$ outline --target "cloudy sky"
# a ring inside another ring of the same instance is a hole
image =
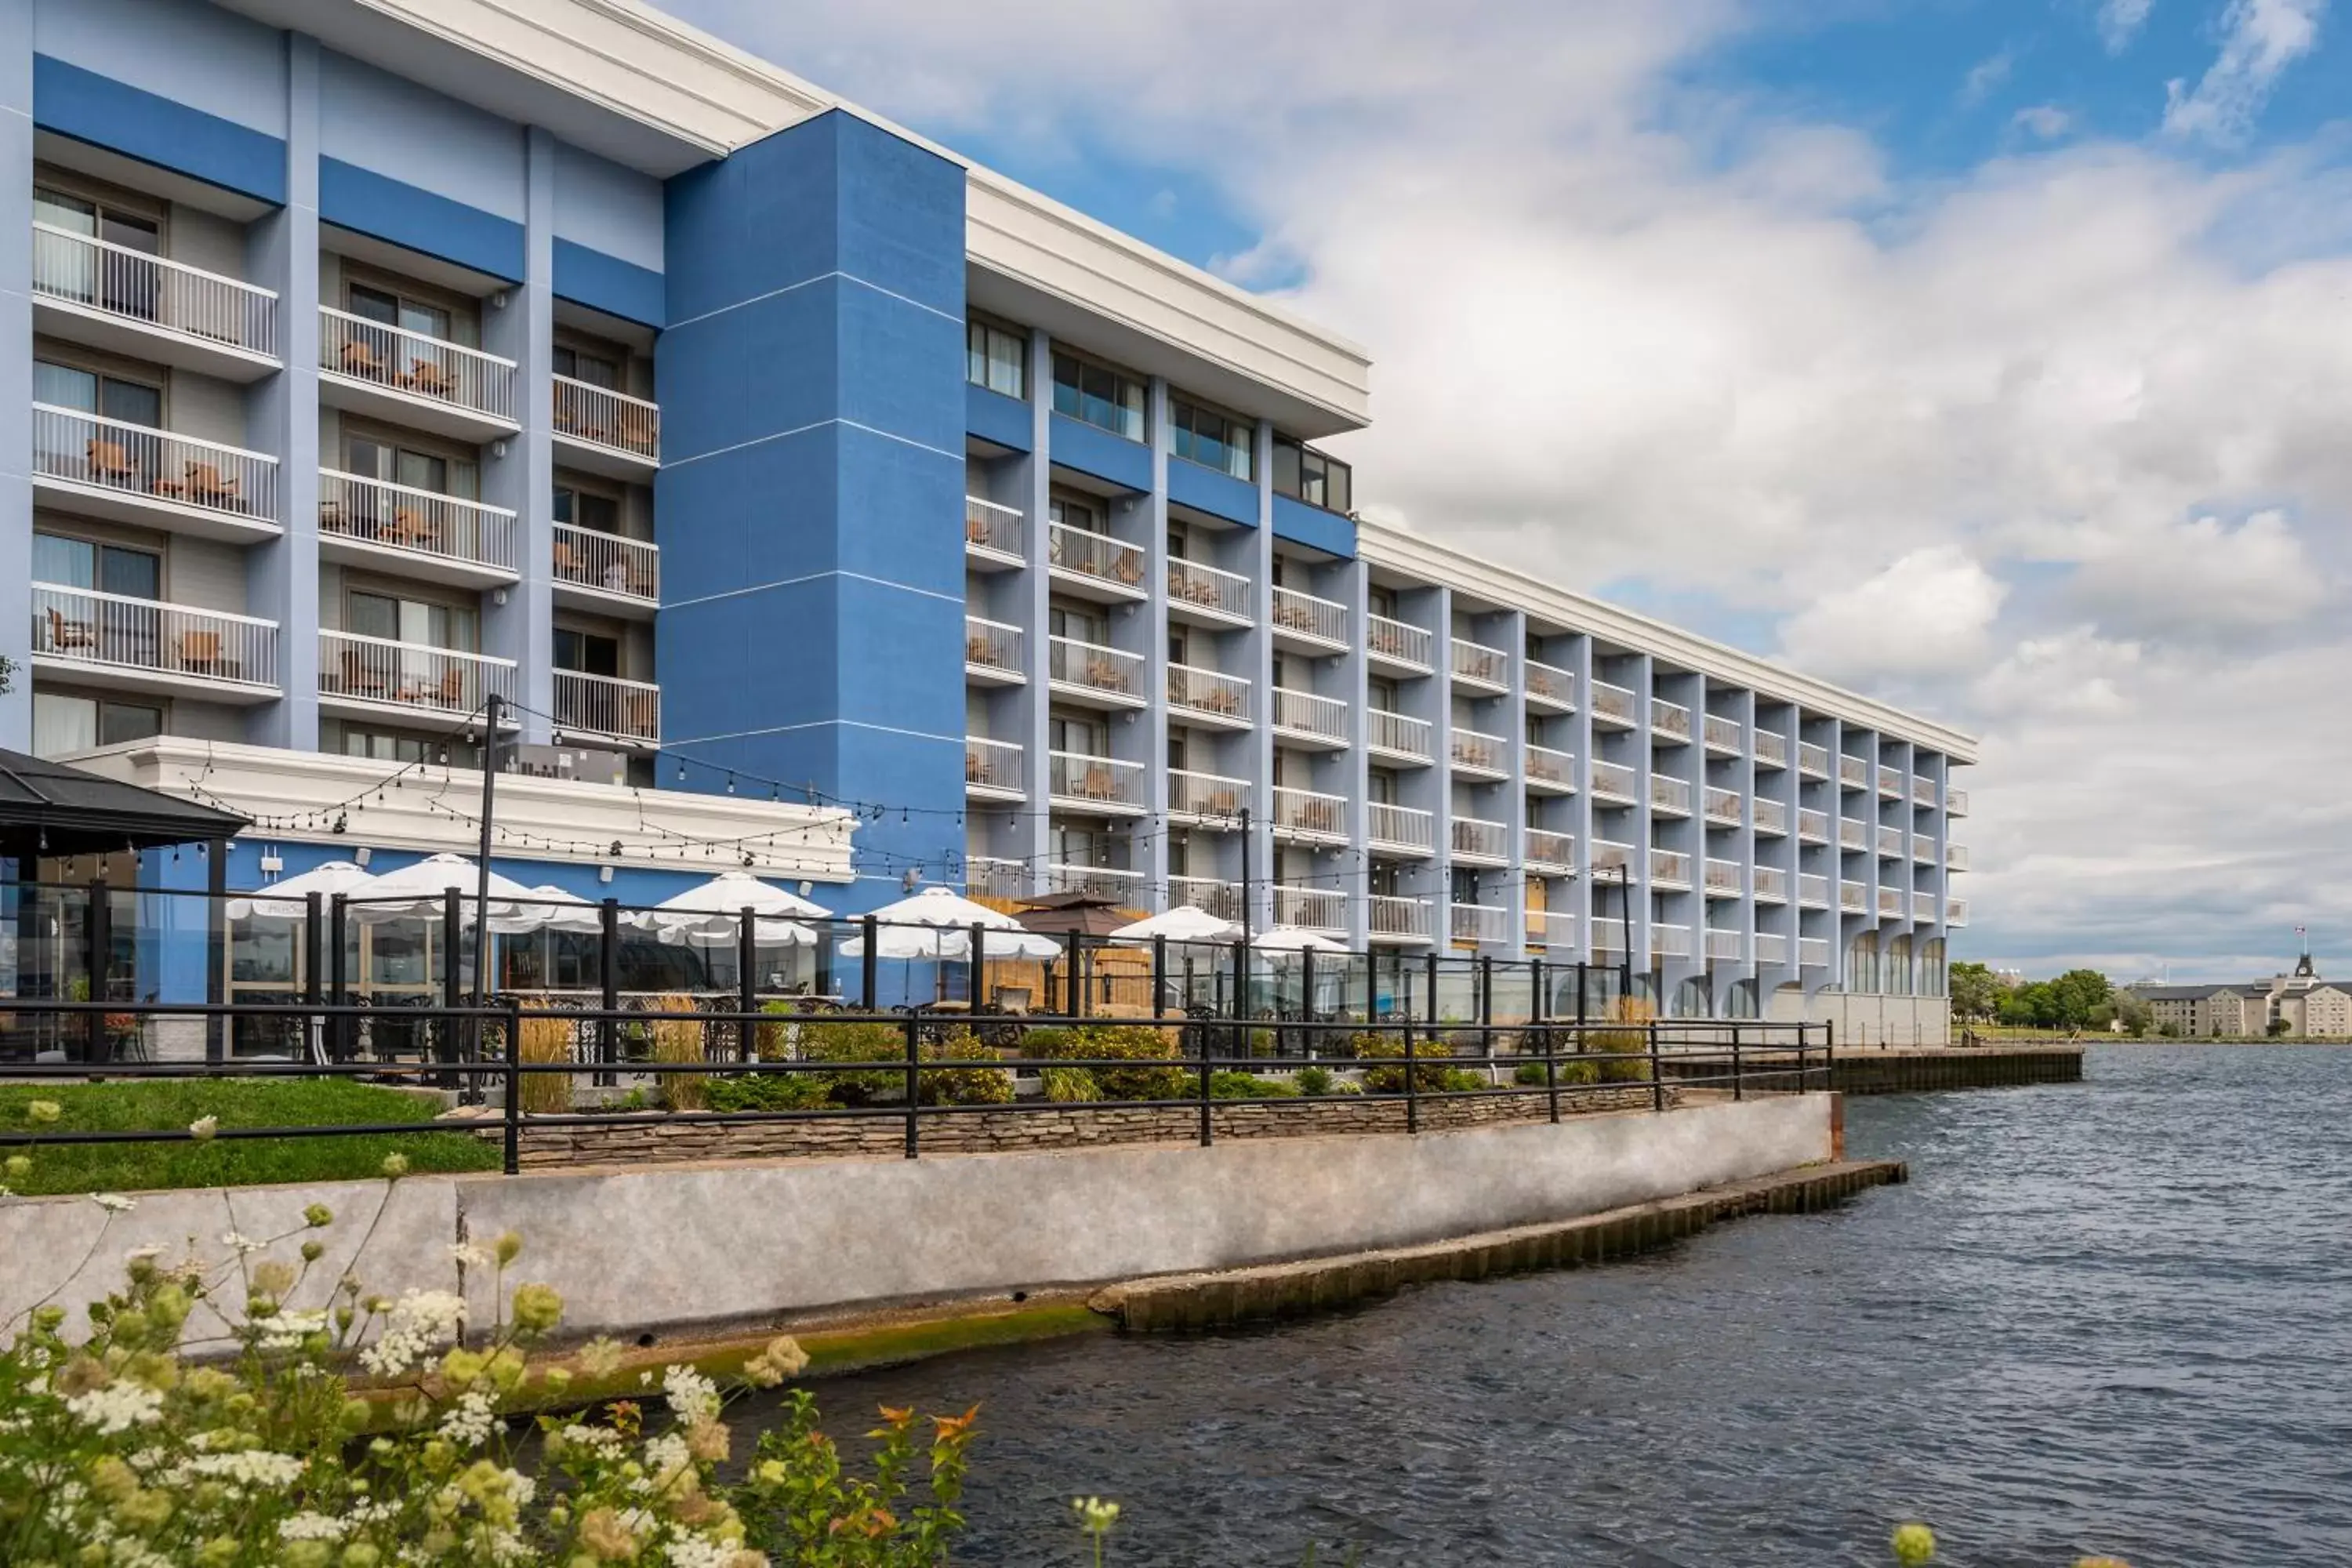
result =
[[[2325,967],[2352,965],[2352,7],[2320,0],[666,0],[685,17],[1244,286],[1278,294],[1373,350],[1375,428],[1344,442],[1366,510],[1614,597],[1973,730],[1985,739],[1969,826],[1976,921],[1957,952],[2038,972],[2074,962],[2183,979],[2271,971],[2306,923]]]

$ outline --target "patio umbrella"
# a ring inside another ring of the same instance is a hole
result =
[[[351,913],[364,923],[376,923],[439,913],[449,889],[460,894],[460,919],[470,922],[479,872],[474,860],[444,852],[377,878],[366,891],[366,901],[353,904]],[[512,902],[535,897],[531,889],[492,869],[488,880],[492,921],[513,917]]]
[[[1255,950],[1280,958],[1286,958],[1304,952],[1344,954],[1349,951],[1343,942],[1305,928],[1278,926],[1257,934],[1252,944]]]
[[[280,920],[301,919],[307,914],[307,895],[316,892],[325,905],[337,895],[360,896],[378,879],[353,861],[331,860],[247,896],[229,900],[225,914],[231,922],[257,917]]]
[[[963,961],[969,958],[971,929],[977,924],[986,931],[984,953],[990,958],[1051,959],[1061,955],[1063,945],[1049,937],[1028,931],[1013,918],[942,888],[930,888],[872,912],[879,926],[876,955],[886,958]],[[861,958],[866,954],[863,934],[840,942],[839,951],[845,957]]]
[[[601,906],[553,885],[543,885],[528,889],[523,898],[529,901],[516,903],[502,913],[494,912],[489,928],[493,933],[502,935],[530,934],[543,931],[578,934],[601,934],[603,929]]]
[[[800,919],[825,919],[828,910],[741,870],[721,873],[670,897],[639,918],[661,941],[705,946],[728,946],[737,941],[737,927],[743,910],[751,909],[756,920],[756,942],[770,945],[814,945],[818,938],[811,929],[795,923]]]
[[[1108,933],[1112,941],[1146,946],[1162,936],[1173,943],[1230,943],[1241,935],[1240,926],[1188,903],[1119,928]]]

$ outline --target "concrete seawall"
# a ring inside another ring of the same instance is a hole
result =
[[[299,1229],[305,1205],[326,1203],[339,1220],[318,1237],[326,1252],[292,1305],[321,1305],[334,1280],[350,1271],[370,1289],[449,1286],[451,1244],[516,1229],[528,1244],[515,1278],[547,1281],[563,1292],[572,1333],[725,1331],[818,1311],[949,1301],[1430,1244],[1496,1230],[1551,1224],[1825,1163],[1835,1157],[1835,1097],[1814,1094],[1420,1134],[1249,1140],[1202,1147],[1155,1145],[900,1160],[754,1162],[502,1176],[462,1176],[155,1194],[112,1217],[85,1199],[27,1199],[0,1205],[0,1321],[47,1298],[79,1306],[118,1282],[123,1252],[142,1245],[218,1257],[224,1231],[261,1237]],[[480,1313],[491,1310],[487,1280],[467,1280]]]
[[[1839,1047],[1834,1055],[1830,1087],[1845,1095],[1872,1095],[1998,1088],[2082,1081],[2084,1047],[2075,1043],[1965,1047]],[[1727,1052],[1720,1058],[1668,1058],[1661,1066],[1667,1079],[1700,1080],[1728,1076],[1732,1065]],[[1742,1062],[1749,1073],[1762,1072],[1776,1061],[1795,1066],[1792,1056],[1753,1047],[1743,1054]],[[1818,1083],[1819,1058],[1811,1063]]]

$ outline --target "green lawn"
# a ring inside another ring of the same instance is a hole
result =
[[[501,1161],[499,1144],[469,1133],[425,1131],[348,1137],[76,1145],[26,1149],[20,1142],[26,1133],[128,1129],[182,1129],[207,1115],[216,1117],[221,1129],[429,1121],[441,1109],[436,1101],[396,1089],[339,1079],[184,1080],[0,1084],[0,1154],[30,1153],[34,1163],[30,1175],[5,1184],[23,1194],[74,1194],[356,1178],[377,1175],[385,1155],[400,1152],[416,1173],[496,1169]],[[56,1124],[37,1128],[26,1120],[26,1102],[44,1100],[58,1102],[63,1113]]]

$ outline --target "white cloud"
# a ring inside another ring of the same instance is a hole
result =
[[[1979,663],[1986,650],[1988,634],[2008,590],[1976,561],[1956,547],[1937,546],[1913,551],[1872,577],[1822,595],[1790,617],[1783,626],[1781,657],[1793,665],[1836,677],[1958,674]]]
[[[1979,104],[2011,77],[2015,64],[2014,51],[2005,49],[1978,62],[1964,76],[1958,98],[1963,105],[1972,107]]]
[[[2104,45],[2110,54],[2119,54],[2126,48],[2147,22],[2152,8],[2153,0],[2104,0],[2097,14],[2097,26]]]
[[[2072,116],[2064,110],[2052,103],[2021,108],[2011,116],[2011,124],[2044,140],[2053,140],[2064,134],[2072,126]]]
[[[2243,136],[2266,101],[2281,72],[2313,47],[2329,0],[2232,0],[2221,20],[2222,37],[2221,52],[2193,90],[2183,79],[2168,82],[2164,127],[2175,134],[2227,142]]]
[[[2187,631],[2238,632],[2288,627],[2336,600],[2331,580],[2280,512],[2267,510],[2250,516],[2233,529],[2211,514],[2140,528],[2099,531],[2078,540],[2072,553],[2080,563],[2074,586],[2081,602],[2102,613],[2106,623]]]

